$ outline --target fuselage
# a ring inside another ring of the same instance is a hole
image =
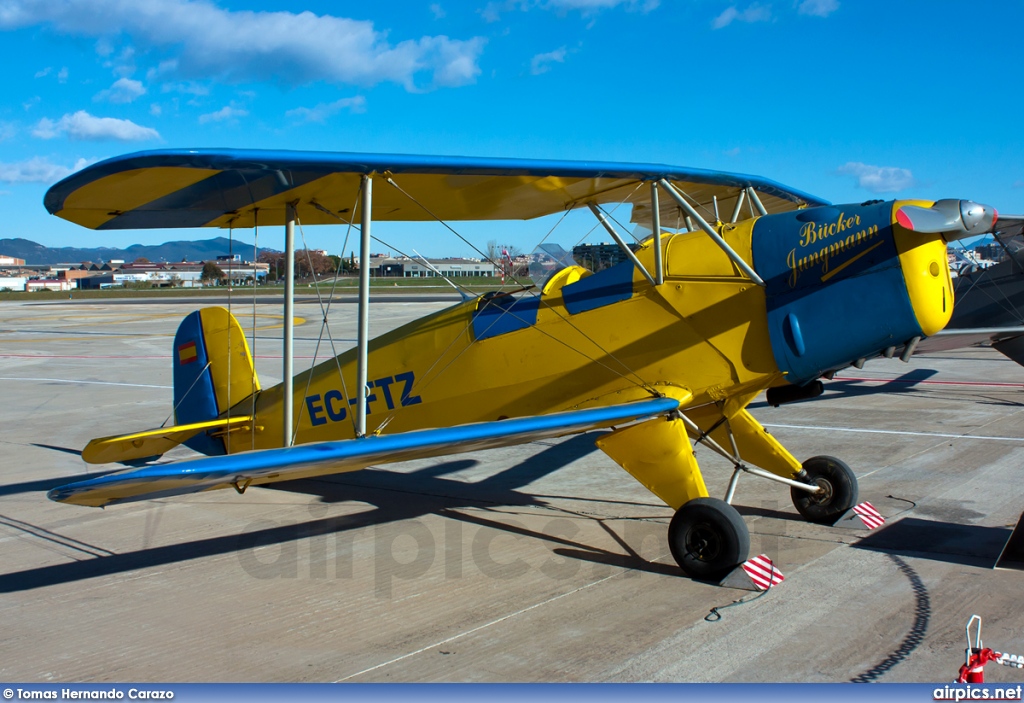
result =
[[[655,245],[663,247],[664,283],[655,287],[629,262],[592,274],[576,266],[559,272],[539,291],[482,297],[445,309],[383,335],[370,343],[366,396],[368,432],[390,433],[534,415],[629,401],[659,395],[693,395],[688,407],[731,401],[738,409],[769,385],[809,382],[826,370],[942,328],[952,309],[952,293],[942,237],[905,231],[894,221],[894,202],[813,208],[718,226],[723,239],[766,280],[764,287],[755,284],[702,232],[667,234],[647,240],[635,254],[648,271],[653,270]],[[356,357],[354,349],[302,373],[295,380],[296,443],[352,438],[355,434]],[[259,426],[278,428],[282,410],[282,386],[260,391],[255,404]],[[280,432],[264,431],[234,438],[231,452],[280,446]],[[251,400],[238,405],[249,412]]]

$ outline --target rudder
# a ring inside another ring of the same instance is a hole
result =
[[[173,388],[175,423],[184,425],[214,420],[242,401],[259,391],[260,387],[246,339],[238,322],[229,311],[221,307],[207,307],[189,314],[180,324],[174,339],[173,352]],[[202,432],[183,442],[186,446],[206,455],[226,454],[224,439]]]

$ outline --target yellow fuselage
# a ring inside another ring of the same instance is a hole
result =
[[[692,406],[755,394],[780,377],[771,349],[766,322],[764,291],[741,274],[716,245],[702,233],[661,236],[665,262],[665,284],[652,288],[638,271],[633,272],[633,292],[628,298],[575,314],[567,310],[562,290],[584,271],[565,269],[544,288],[534,326],[477,340],[472,320],[482,301],[469,301],[420,319],[370,342],[367,431],[389,433],[541,414],[648,398],[655,392],[675,397],[692,392]],[[354,349],[295,377],[296,443],[353,438],[356,362]],[[282,386],[262,391],[256,403],[257,424],[268,429],[251,436],[237,437],[231,451],[280,446],[280,427]],[[726,239],[745,259],[750,260],[751,221],[726,231]],[[636,253],[649,270],[654,269],[652,239]]]

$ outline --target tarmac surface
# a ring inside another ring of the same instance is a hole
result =
[[[29,682],[192,681],[833,681],[949,682],[963,661],[964,625],[973,613],[983,617],[985,646],[1024,655],[1024,571],[991,568],[1024,507],[1024,369],[989,349],[958,350],[902,362],[880,360],[839,374],[820,399],[774,408],[756,400],[752,411],[799,459],[828,453],[844,459],[859,474],[860,494],[889,520],[872,532],[854,518],[829,528],[801,521],[784,486],[745,475],[734,500],[751,530],[751,554],[768,553],[787,578],[764,595],[683,578],[668,553],[665,534],[672,513],[596,448],[593,435],[401,464],[237,493],[225,491],[96,509],[51,503],[44,493],[89,472],[78,452],[93,437],[159,426],[171,414],[171,341],[178,323],[194,303],[176,301],[0,303],[0,446],[0,680]],[[246,329],[256,322],[256,364],[264,386],[280,381],[280,307],[275,303],[234,309]],[[375,304],[370,329],[375,335],[450,303],[404,299]],[[312,360],[323,316],[315,302],[296,307],[296,371]],[[731,467],[704,449],[698,452],[712,496],[724,495]],[[328,315],[336,346],[352,345],[356,307],[339,304]],[[989,664],[986,681],[1020,682],[1024,671]],[[717,623],[704,620],[711,610],[743,598],[750,601],[721,611]],[[180,447],[168,459],[193,456]]]

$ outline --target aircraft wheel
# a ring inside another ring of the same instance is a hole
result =
[[[686,574],[693,578],[703,580],[713,580],[723,577],[733,568],[747,559],[749,548],[749,532],[741,516],[733,507],[722,500],[714,498],[699,498],[688,501],[677,510],[669,526],[669,543],[672,555]]]
[[[821,494],[812,494],[796,488],[791,488],[791,497],[798,512],[809,522],[832,525],[848,510],[858,502],[858,484],[855,474],[845,462],[830,456],[818,456],[809,459],[803,463],[803,479],[824,489]]]

